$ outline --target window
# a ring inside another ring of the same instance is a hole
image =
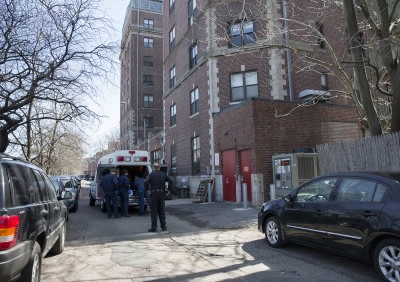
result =
[[[153,106],[153,96],[151,95],[144,95],[143,98],[143,107],[146,108],[152,108]]]
[[[154,46],[153,38],[149,38],[145,37],[144,40],[144,47],[147,48],[153,48]]]
[[[170,15],[171,13],[174,9],[175,0],[169,0],[169,11]]]
[[[176,104],[175,104],[171,106],[170,109],[170,127],[175,126],[176,124]]]
[[[143,120],[143,124],[144,128],[154,128],[153,117],[144,117]]]
[[[161,149],[157,149],[159,150],[155,150],[151,152],[151,155],[152,163],[157,163],[161,164]]]
[[[176,78],[175,70],[175,66],[173,66],[170,70],[170,88],[171,88],[175,86]]]
[[[144,56],[143,61],[143,66],[149,67],[153,67],[154,66],[154,62],[153,57],[149,56]]]
[[[143,85],[146,86],[152,86],[154,85],[153,76],[154,75],[144,75],[143,78]]]
[[[336,201],[341,202],[380,202],[383,200],[387,187],[379,183],[369,180],[365,179],[351,178],[345,178],[341,183],[336,196]]]
[[[144,19],[144,28],[147,29],[154,29],[154,21],[149,19]]]
[[[321,35],[318,34],[317,37],[317,42],[320,50],[321,49],[325,49],[325,42],[323,38],[324,33],[323,28],[323,24],[319,22],[316,22],[316,27],[318,31]]]
[[[197,43],[195,43],[195,44],[191,46],[189,50],[190,56],[190,69],[192,69],[197,63]]]
[[[236,22],[230,25],[229,30],[229,35],[230,39],[229,48],[233,47],[245,45],[250,44],[255,42],[255,36],[253,22],[252,20],[250,21],[244,21]]]
[[[191,139],[191,143],[192,161],[192,175],[196,175],[200,174],[200,137],[195,137]]]
[[[175,27],[174,27],[170,30],[169,35],[169,49],[170,53],[174,48],[175,44]]]
[[[172,144],[170,148],[171,148],[171,172],[172,174],[176,174],[177,172],[177,148],[176,144]]]
[[[12,191],[11,195],[12,201],[13,206],[27,205],[39,202],[38,192],[39,190],[35,179],[32,173],[32,170],[26,167],[14,164],[4,164],[7,170],[8,176],[9,177]]]
[[[188,4],[188,25],[191,26],[193,25],[195,14],[194,12],[196,8],[196,0],[190,0]]]
[[[326,74],[321,74],[321,86],[322,90],[327,91],[329,90],[328,85],[328,75]]]
[[[199,109],[199,99],[198,88],[196,88],[190,92],[190,115],[194,115],[194,114],[198,113]]]
[[[301,203],[308,202],[327,202],[334,187],[337,180],[337,178],[324,178],[326,179],[321,179],[313,182],[299,189],[297,196],[296,201]]]
[[[235,102],[236,101],[240,101],[258,97],[258,83],[257,72],[245,72],[243,73],[231,74],[231,101]]]

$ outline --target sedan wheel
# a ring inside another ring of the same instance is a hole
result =
[[[379,273],[380,276],[386,281],[394,281],[392,282],[400,281],[400,241],[395,239],[386,239],[378,244],[375,250],[374,255],[374,261],[375,267]]]
[[[265,227],[265,233],[266,239],[269,245],[273,247],[279,247],[283,245],[282,235],[281,234],[280,225],[278,221],[275,217],[269,217],[267,221]]]

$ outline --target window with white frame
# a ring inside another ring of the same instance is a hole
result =
[[[201,170],[200,161],[200,138],[198,135],[197,137],[191,138],[191,142],[192,164],[192,175],[196,175],[200,174]]]
[[[317,42],[320,50],[321,49],[325,49],[325,42],[323,38],[324,33],[323,24],[319,22],[316,22],[316,27],[319,33],[317,36]],[[320,34],[322,35],[319,35]]]
[[[143,59],[143,66],[149,67],[153,67],[154,65],[154,61],[153,57],[149,56],[144,56]]]
[[[146,108],[152,108],[153,106],[153,96],[151,95],[144,95],[143,98],[143,107]]]
[[[170,88],[174,87],[176,82],[176,78],[175,67],[174,65],[170,70]]]
[[[189,66],[190,64],[190,69],[194,67],[197,63],[197,56],[198,52],[197,47],[197,43],[196,43],[192,45],[189,50],[190,55],[190,59]]]
[[[154,29],[154,21],[150,19],[144,19],[144,28],[147,29]]]
[[[325,91],[328,91],[329,90],[328,83],[328,74],[324,73],[322,74],[321,75],[321,89]]]
[[[170,127],[175,126],[176,124],[176,104],[175,104],[171,106],[170,109]]]
[[[154,46],[154,42],[153,38],[150,38],[144,37],[144,47],[147,48],[153,48]]]
[[[174,27],[170,30],[169,35],[169,49],[170,53],[174,48],[175,44],[175,27]]]
[[[229,47],[243,46],[244,45],[250,44],[255,42],[255,39],[254,24],[253,20],[245,21],[241,20],[243,21],[238,21],[231,24],[230,23],[229,30],[229,36],[230,38]]]
[[[199,112],[199,94],[197,86],[196,88],[191,91],[190,94],[190,115],[193,115]]]
[[[235,73],[230,75],[231,89],[231,101],[233,102],[245,100],[258,97],[258,83],[257,72],[253,71],[249,72]]]
[[[171,13],[174,9],[175,4],[175,0],[169,0],[169,11],[170,15]]]
[[[143,120],[143,126],[146,128],[154,128],[153,117],[144,117]]]
[[[188,25],[191,26],[193,25],[195,14],[196,4],[196,0],[190,0],[188,4]]]
[[[153,86],[154,84],[154,80],[153,75],[143,75],[143,85],[146,86]]]

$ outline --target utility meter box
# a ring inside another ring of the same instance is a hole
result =
[[[317,153],[292,153],[288,154],[276,155],[272,157],[273,167],[273,183],[275,188],[275,192],[276,198],[279,198],[286,194],[308,180],[315,177],[319,175]]]

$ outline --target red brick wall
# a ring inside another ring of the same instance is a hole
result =
[[[233,149],[237,151],[248,149],[252,149],[252,163],[251,172],[254,174],[264,174],[264,183],[265,195],[269,194],[269,185],[272,179],[272,155],[291,153],[292,149],[304,147],[311,147],[315,148],[317,144],[335,142],[337,137],[336,135],[330,139],[322,134],[324,122],[331,121],[337,122],[337,126],[351,124],[357,125],[357,113],[353,107],[328,104],[319,104],[309,107],[305,107],[299,108],[291,112],[298,104],[294,102],[284,101],[271,101],[258,99],[260,100],[247,101],[233,109],[229,109],[222,112],[215,117],[215,142],[216,152],[220,152]],[[350,131],[342,131],[341,139],[350,139],[360,137],[360,130]],[[290,115],[282,116],[290,112]],[[276,115],[283,115],[279,117]]]

